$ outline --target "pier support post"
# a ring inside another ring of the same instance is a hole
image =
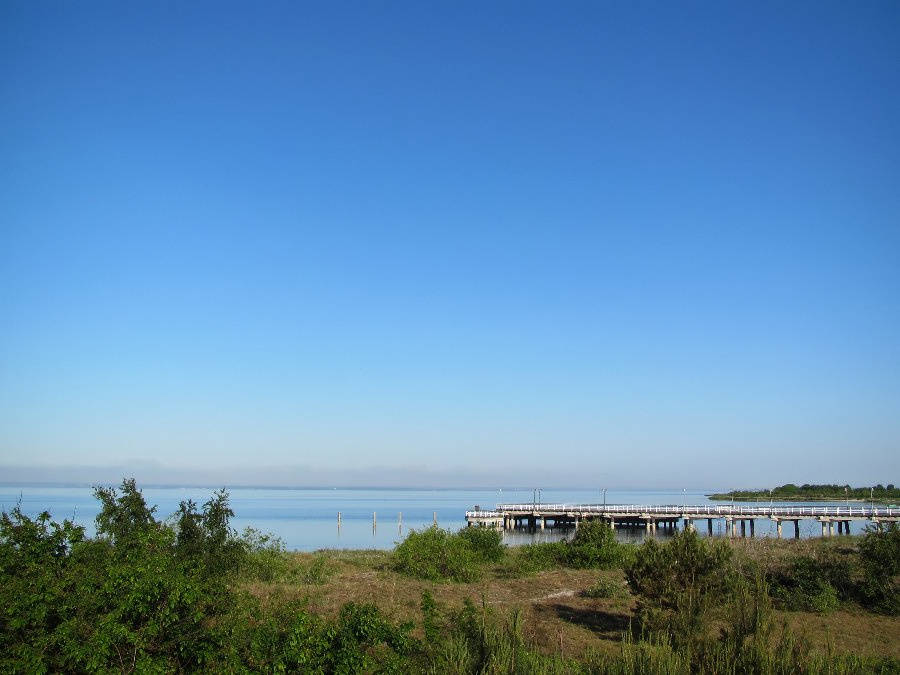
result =
[[[799,519],[795,520],[794,521],[795,539],[799,539],[800,537],[800,528]]]
[[[741,518],[740,524],[741,534],[741,538],[745,538],[746,536],[746,521],[742,519]]]
[[[707,519],[708,525],[708,536],[711,537],[713,536],[713,519],[709,518],[711,519]]]
[[[754,518],[749,520],[750,528],[750,536],[752,539],[755,535],[755,522]]]
[[[822,520],[821,523],[822,533],[821,535],[823,538],[827,536],[827,524],[825,520]]]
[[[782,523],[780,519],[775,519],[777,534],[777,538],[780,539],[782,538]]]

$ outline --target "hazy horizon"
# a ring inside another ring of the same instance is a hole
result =
[[[326,489],[418,489],[451,490],[458,489],[567,490],[624,491],[721,492],[735,490],[765,490],[789,483],[800,485],[807,483],[844,485],[848,481],[837,479],[812,481],[799,477],[787,478],[767,484],[706,484],[695,482],[681,484],[664,480],[657,482],[598,482],[594,484],[578,481],[577,474],[565,475],[559,474],[545,475],[542,483],[527,480],[532,476],[520,472],[507,475],[486,475],[474,472],[430,472],[421,468],[403,470],[392,467],[366,467],[354,472],[335,472],[315,471],[299,466],[271,467],[245,467],[214,472],[199,469],[187,470],[142,463],[102,467],[83,465],[74,465],[54,467],[0,465],[0,485],[48,484],[88,486],[101,485],[118,486],[123,480],[134,478],[139,486],[261,488]],[[858,487],[890,484],[891,480],[880,480],[867,483],[850,483],[851,487]]]

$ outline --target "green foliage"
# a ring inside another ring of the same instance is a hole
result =
[[[222,648],[207,662],[207,671],[214,672],[407,673],[421,647],[411,636],[412,624],[407,623],[395,625],[374,605],[349,603],[342,608],[337,619],[330,621],[310,613],[302,601],[279,599],[263,612],[257,600],[244,598],[243,603],[214,629]]]
[[[290,569],[284,543],[280,538],[262,532],[250,527],[246,527],[239,538],[244,551],[241,569],[241,574],[246,578],[270,583],[287,577]]]
[[[238,538],[230,525],[230,519],[235,515],[229,505],[227,493],[222,489],[204,504],[202,512],[198,512],[193,501],[182,502],[176,515],[176,552],[181,558],[201,567],[204,574],[217,577],[233,572],[243,565],[248,551],[245,542]]]
[[[627,547],[617,543],[614,529],[603,520],[589,520],[581,523],[576,531],[574,538],[567,545],[565,551],[565,561],[568,566],[581,569],[590,568],[608,569],[620,565],[627,554]]]
[[[502,542],[502,535],[500,531],[494,528],[473,526],[462,528],[458,533],[459,537],[466,542],[482,563],[496,563],[502,561],[506,553],[506,548]]]
[[[434,644],[428,654],[426,672],[433,673],[477,674],[488,673],[517,673],[539,675],[585,672],[580,664],[557,656],[540,654],[528,647],[525,642],[523,631],[525,617],[521,611],[513,610],[504,616],[496,616],[483,601],[480,610],[467,597],[461,610],[450,615],[444,629],[444,638]]]
[[[719,606],[728,594],[729,584],[735,578],[731,563],[732,551],[727,542],[702,539],[694,530],[680,531],[667,544],[659,544],[653,539],[646,541],[636,552],[634,561],[625,568],[626,577],[633,592],[639,596],[641,616],[645,626],[653,630],[665,630],[687,644],[694,644],[706,638],[710,630],[712,608]]]
[[[626,585],[619,581],[606,577],[602,577],[596,581],[593,585],[581,593],[582,597],[601,599],[611,599],[627,597],[629,593]]]
[[[859,547],[860,559],[865,575],[861,591],[864,602],[870,607],[887,614],[896,615],[900,614],[900,526],[896,523],[890,523],[879,528],[868,527]]]
[[[0,672],[34,672],[63,670],[65,662],[59,657],[58,634],[71,615],[69,555],[84,539],[84,529],[66,520],[60,525],[52,521],[49,512],[43,512],[35,520],[25,516],[17,505],[11,512],[0,515],[0,636]]]
[[[96,487],[93,494],[101,503],[101,509],[96,518],[96,530],[99,538],[105,538],[120,549],[139,545],[149,532],[160,529],[161,525],[154,517],[156,507],[148,507],[141,492],[136,485],[134,478],[123,480],[121,487],[122,495],[118,494],[115,488]]]
[[[425,580],[440,581],[447,580],[461,582],[470,582],[480,578],[481,572],[480,565],[481,559],[465,537],[436,527],[432,527],[421,531],[411,530],[407,537],[396,548],[392,556],[392,569],[407,576]]]
[[[429,591],[423,591],[420,607],[423,615],[423,631],[425,638],[426,644],[433,645],[438,642],[440,629],[439,616],[437,605],[432,595]]]
[[[532,574],[553,569],[565,563],[567,548],[565,542],[540,542],[516,547],[515,552],[515,565],[517,570],[525,574]]]
[[[816,653],[785,629],[780,639],[774,634],[769,590],[761,573],[734,565],[728,543],[701,539],[693,532],[680,533],[669,543],[627,547],[633,557],[625,572],[639,599],[646,639],[625,638],[620,655],[596,655],[579,662],[536,652],[526,641],[526,615],[514,608],[503,614],[467,600],[459,611],[443,611],[428,591],[421,599],[423,643],[412,637],[412,624],[393,621],[374,605],[347,603],[333,619],[312,614],[305,603],[271,588],[264,602],[241,591],[241,582],[264,577],[286,582],[322,583],[332,571],[330,555],[286,554],[281,540],[250,530],[238,539],[228,526],[231,513],[225,492],[219,492],[201,510],[187,501],[168,525],[157,521],[133,481],[124,481],[121,490],[97,489],[101,507],[96,538],[86,540],[83,529],[67,521],[55,524],[47,512],[32,520],[16,508],[0,517],[0,672],[160,672],[459,673],[816,673],[899,672],[898,661]],[[900,532],[895,527],[869,531],[860,543],[858,564],[863,574],[849,573],[855,554],[849,549],[789,560],[782,570],[786,588],[794,588],[806,598],[821,596],[815,584],[824,581],[837,595],[857,589],[871,606],[885,612],[896,606]],[[472,579],[485,565],[506,555],[491,531],[452,534],[435,528],[410,536],[391,557],[391,563],[437,579]],[[508,557],[516,565],[559,567],[576,550],[591,562],[610,551],[610,533],[585,527],[573,542],[524,546]],[[608,574],[584,593],[591,597],[616,597],[624,588]],[[342,560],[358,560],[362,555],[342,553]]]
[[[900,499],[900,490],[892,484],[885,486],[880,484],[869,487],[852,487],[848,484],[841,485],[833,484],[804,484],[800,486],[790,483],[767,490],[734,490],[729,492],[710,495],[710,499],[717,500],[739,499],[737,500],[770,499],[792,501],[807,501],[852,499],[858,501],[865,501],[871,499],[881,502]]]
[[[725,673],[732,675],[785,675],[794,673],[808,675],[854,675],[865,673],[890,675],[897,672],[900,665],[895,659],[863,658],[852,655],[822,654],[812,653],[808,645],[785,629],[778,640],[771,644],[758,639],[746,644],[740,650],[724,642],[710,642],[700,654],[676,648],[666,635],[658,634],[649,639],[636,640],[627,634],[617,655],[598,654],[589,659],[587,672],[609,675],[719,675]]]
[[[829,580],[830,575],[828,566],[809,556],[801,556],[793,561],[789,569],[778,577],[773,592],[786,609],[822,613],[827,613],[838,608],[840,604],[839,594]]]

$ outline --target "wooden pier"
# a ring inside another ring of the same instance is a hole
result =
[[[707,521],[708,535],[713,535],[713,521],[723,521],[727,536],[736,537],[739,529],[741,537],[755,536],[755,521],[765,519],[775,522],[777,535],[781,539],[783,522],[792,523],[795,537],[800,537],[800,522],[814,520],[821,523],[823,537],[849,533],[851,521],[866,521],[877,524],[900,521],[900,508],[893,507],[857,506],[802,506],[794,507],[770,506],[708,505],[695,506],[653,505],[532,504],[498,504],[494,510],[475,510],[466,512],[467,525],[491,526],[506,529],[521,529],[542,530],[548,527],[578,527],[579,523],[589,520],[602,519],[614,527],[642,528],[651,535],[659,529],[675,529],[682,520],[685,528],[695,529],[698,521]]]

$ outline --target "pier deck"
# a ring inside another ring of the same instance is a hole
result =
[[[822,526],[822,536],[832,536],[836,524],[837,534],[850,533],[850,521],[868,521],[874,524],[900,521],[900,508],[873,506],[796,506],[692,505],[648,505],[550,504],[527,503],[523,504],[498,504],[494,510],[466,511],[466,524],[498,527],[506,529],[526,528],[543,529],[548,526],[578,527],[579,522],[600,518],[614,527],[642,527],[652,534],[658,527],[675,528],[680,520],[686,528],[695,528],[697,520],[707,520],[708,534],[712,535],[714,519],[724,521],[728,535],[736,536],[738,524],[744,537],[749,526],[750,537],[755,535],[755,520],[767,519],[776,523],[777,537],[782,537],[782,522],[793,522],[795,537],[799,537],[799,524],[801,520],[818,520]]]

